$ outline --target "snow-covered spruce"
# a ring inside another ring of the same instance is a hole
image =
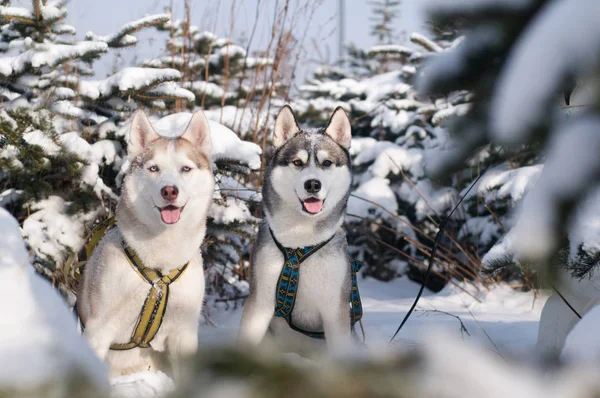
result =
[[[475,160],[454,179],[441,183],[432,181],[428,175],[429,169],[451,146],[445,124],[451,119],[468,111],[471,106],[471,96],[464,91],[433,100],[419,95],[413,84],[415,74],[421,69],[423,60],[439,52],[443,53],[463,40],[459,36],[435,42],[420,35],[412,35],[417,47],[378,45],[366,51],[352,49],[345,69],[323,65],[300,87],[302,98],[294,101],[293,105],[301,121],[316,127],[324,125],[330,112],[338,106],[344,107],[352,122],[353,140],[350,152],[354,167],[353,191],[349,201],[347,221],[351,246],[356,255],[368,264],[367,274],[386,281],[407,272],[419,281],[426,266],[430,246],[438,226],[459,196],[458,188],[466,187],[476,178],[480,160]],[[479,199],[487,193],[482,191],[464,203],[455,219],[449,224],[434,268],[436,275],[430,279],[430,288],[440,289],[450,277],[476,279],[480,265],[476,258],[485,254],[503,233],[498,223]],[[501,168],[503,160],[482,154],[482,162],[497,162]],[[488,204],[498,211],[505,207],[505,203]],[[503,218],[503,209],[497,217]]]
[[[524,177],[531,174],[529,167],[546,161],[544,167],[535,172],[537,181],[525,198],[516,219],[504,223],[506,235],[483,260],[492,265],[515,265],[517,258],[542,264],[557,263],[549,260],[559,250],[566,252],[561,261],[577,279],[587,276],[598,267],[597,230],[593,222],[600,214],[590,198],[597,197],[598,161],[594,154],[598,144],[595,135],[598,129],[598,70],[600,31],[592,15],[598,14],[600,5],[592,0],[568,2],[519,2],[481,1],[470,4],[455,4],[449,1],[439,1],[430,8],[433,22],[442,25],[465,15],[469,21],[465,40],[453,50],[432,58],[423,71],[419,86],[424,95],[447,94],[457,90],[473,88],[475,97],[483,99],[453,126],[451,131],[457,138],[453,141],[454,153],[450,152],[437,165],[437,170],[452,168],[474,153],[478,147],[489,142],[503,144],[504,148],[499,154],[514,171]],[[558,238],[565,233],[569,236],[568,246]],[[567,26],[563,22],[567,16],[574,23]],[[559,99],[557,94],[564,87],[568,88]],[[535,134],[535,145],[529,144]],[[504,60],[497,69],[498,59]]]

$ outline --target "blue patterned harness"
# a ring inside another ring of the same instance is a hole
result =
[[[294,325],[292,321],[292,314],[295,303],[296,295],[299,286],[300,264],[332,240],[335,235],[325,241],[313,246],[293,249],[283,247],[275,237],[271,229],[269,229],[272,237],[277,246],[284,256],[284,264],[278,280],[276,292],[276,304],[274,316],[284,318],[287,322],[291,329],[304,334],[312,338],[325,339],[325,332],[315,332],[303,330]],[[362,317],[362,306],[357,281],[357,272],[361,269],[362,263],[349,257],[351,269],[351,291],[349,299],[351,306],[350,312],[351,320],[351,329]]]

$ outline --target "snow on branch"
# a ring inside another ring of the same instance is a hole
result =
[[[597,160],[597,155],[600,150],[600,138],[597,133],[600,129],[600,117],[590,115],[573,121],[554,132],[547,153],[547,159],[538,181],[531,189],[528,195],[524,199],[519,218],[515,230],[515,250],[518,256],[527,260],[545,258],[555,249],[558,238],[557,233],[559,225],[564,222],[564,208],[573,204],[577,198],[580,198],[593,187],[592,183],[600,178],[600,165]]]
[[[30,67],[35,69],[47,66],[51,68],[55,67],[60,64],[76,58],[86,59],[92,59],[107,51],[108,48],[106,43],[96,42],[83,42],[71,44],[34,43],[30,40],[26,41],[25,45],[31,48],[17,56],[0,58],[0,74],[6,76],[24,74]]]
[[[419,45],[425,49],[431,52],[441,52],[444,50],[438,44],[424,36],[424,35],[417,33],[412,33],[410,36],[410,40],[414,43]]]
[[[453,116],[462,116],[466,114],[469,110],[472,104],[466,103],[464,104],[460,104],[456,106],[451,105],[443,109],[436,112],[432,117],[431,121],[434,126],[438,126],[448,119]]]
[[[134,67],[128,67],[105,80],[89,83],[95,83],[98,91],[98,96],[104,97],[108,97],[118,93],[120,95],[126,95],[133,94],[138,91],[149,89],[162,83],[179,80],[181,76],[180,72],[174,69],[158,69]],[[91,87],[87,86],[88,91]]]
[[[149,99],[153,100],[162,99],[183,99],[191,102],[195,100],[195,96],[192,92],[181,87],[176,83],[172,81],[160,84],[150,89],[135,95],[135,97],[142,99]]]
[[[62,19],[66,17],[67,13],[66,10],[60,9],[51,5],[46,6],[39,3],[39,0],[34,1],[34,12],[21,7],[12,7],[0,6],[0,17],[8,21],[17,21],[29,25],[39,24],[41,22],[47,25]]]
[[[409,56],[413,54],[414,50],[404,46],[398,45],[388,44],[386,45],[378,45],[371,47],[368,51],[369,56],[384,54],[391,54],[405,56]]]
[[[164,25],[170,21],[170,17],[169,14],[156,14],[139,19],[128,23],[121,27],[119,31],[111,35],[103,36],[96,35],[92,32],[88,32],[86,35],[86,40],[100,41],[107,43],[110,48],[120,48],[134,45],[137,43],[137,39],[131,34],[148,27]]]
[[[66,35],[66,34],[70,35],[74,35],[76,34],[76,30],[73,26],[66,24],[57,24],[52,26],[52,32],[58,35]]]

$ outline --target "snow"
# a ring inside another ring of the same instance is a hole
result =
[[[523,143],[547,117],[548,105],[562,86],[565,79],[572,76],[585,75],[600,66],[600,49],[595,45],[600,39],[600,25],[597,21],[597,15],[600,15],[600,2],[593,0],[567,0],[549,3],[543,8],[521,36],[497,83],[498,89],[492,101],[491,127],[495,138],[501,143]],[[535,73],[535,79],[530,78]]]
[[[177,83],[173,82],[167,82],[158,85],[144,92],[143,96],[146,96],[171,99],[172,98],[178,98],[186,100],[192,102],[195,100],[195,95],[190,91],[180,87]]]
[[[128,67],[121,70],[107,79],[102,81],[94,82],[89,82],[90,84],[95,83],[97,87],[100,96],[107,96],[112,95],[115,91],[126,92],[130,90],[135,91],[141,90],[164,82],[177,80],[181,78],[181,74],[178,70],[172,69],[158,69],[134,67]]]
[[[53,96],[57,99],[72,99],[75,97],[75,93],[72,89],[65,87],[56,87],[53,92]]]
[[[367,53],[371,56],[381,54],[399,54],[407,56],[411,55],[415,51],[410,48],[404,46],[398,45],[389,44],[383,45],[372,46]]]
[[[82,169],[82,185],[86,185],[90,186],[99,199],[102,199],[104,194],[116,200],[117,196],[104,182],[99,175],[99,165],[102,165],[102,157],[116,159],[116,153],[112,153],[117,147],[113,145],[112,147],[103,143],[98,145],[95,149],[86,140],[82,138],[78,132],[71,132],[60,135],[60,140],[67,150],[77,154],[82,158],[91,162]],[[120,164],[113,166],[116,168],[121,165]]]
[[[156,372],[145,371],[139,373],[123,376],[116,377],[111,380],[111,387],[110,394],[111,398],[142,398],[163,397],[174,391],[175,385],[172,379],[160,371]]]
[[[429,51],[436,52],[442,52],[443,50],[438,44],[421,34],[415,32],[410,35],[410,39],[412,42],[420,45]]]
[[[352,214],[368,218],[373,215],[390,219],[392,214],[396,214],[398,206],[396,197],[389,185],[389,180],[384,178],[374,177],[359,186],[351,195],[348,202],[347,214]]]
[[[53,32],[57,34],[65,34],[74,35],[76,34],[76,30],[72,25],[66,24],[56,24],[52,26],[52,28]]]
[[[208,120],[211,133],[212,144],[211,159],[215,162],[221,160],[235,160],[247,165],[252,169],[259,169],[261,164],[261,150],[259,146],[253,143],[241,140],[232,130],[225,126],[212,120]],[[191,118],[191,113],[185,112],[168,115],[167,116],[153,123],[155,129],[161,136],[171,137],[181,134],[187,126]]]
[[[4,57],[0,59],[0,71],[6,74],[10,67],[10,73],[16,74],[23,73],[29,65],[34,68],[40,68],[44,66],[53,67],[69,59],[100,54],[107,51],[107,44],[99,42],[82,42],[73,44],[59,44],[37,43],[32,48],[17,56],[13,57]]]
[[[56,142],[47,134],[39,130],[34,130],[27,133],[23,134],[23,140],[32,145],[36,145],[41,147],[46,154],[52,155],[56,154],[60,149]]]
[[[543,169],[543,165],[534,165],[508,170],[503,170],[496,168],[487,172],[479,181],[474,190],[472,190],[468,197],[472,197],[475,193],[480,197],[484,198],[485,203],[491,203],[508,199],[514,204],[522,198],[530,187],[534,185]]]
[[[233,44],[229,44],[225,46],[224,46],[218,50],[218,54],[223,58],[229,57],[232,58],[242,58],[246,56],[246,52],[244,48],[238,45]]]
[[[483,345],[486,350],[504,355],[528,356],[533,350],[536,342],[539,317],[547,296],[540,294],[535,300],[532,292],[519,292],[504,284],[493,285],[487,291],[484,287],[478,292],[470,284],[460,283],[460,286],[476,297],[480,302],[455,286],[448,285],[440,292],[435,294],[426,290],[414,313],[393,342],[391,346],[408,349],[429,344],[421,339],[425,331],[440,329],[446,332],[448,336]],[[364,311],[362,322],[365,329],[367,347],[374,349],[388,347],[387,343],[411,305],[420,286],[404,277],[388,282],[383,282],[370,278],[359,278],[359,285]],[[217,327],[203,325],[200,330],[200,341],[220,343],[235,341],[241,317],[241,309],[226,312],[221,308],[211,320]],[[458,320],[439,311],[447,312],[460,317],[470,335],[461,332]]]
[[[183,86],[191,91],[200,97],[204,95],[210,98],[214,98],[218,99],[222,98],[224,94],[224,90],[220,86],[212,82],[198,81],[192,82],[184,82]]]
[[[417,178],[423,177],[424,173],[423,160],[423,151],[412,149],[404,149],[393,144],[381,152],[380,152],[375,160],[369,169],[373,176],[384,178],[391,174],[395,175],[400,174],[400,167],[404,171],[409,173],[412,177]]]
[[[242,222],[252,221],[257,222],[261,220],[252,216],[248,208],[244,202],[233,197],[227,197],[224,205],[219,205],[213,204],[209,210],[208,217],[212,219],[219,224],[229,224],[237,221]]]
[[[448,107],[438,111],[433,115],[432,120],[432,125],[437,126],[447,119],[453,116],[464,116],[471,108],[471,104],[465,103],[467,104],[462,104],[455,106],[449,105]]]
[[[137,39],[130,34],[133,33],[148,26],[159,25],[164,24],[170,21],[170,14],[157,14],[155,15],[151,15],[128,23],[122,26],[119,31],[113,34],[105,36],[98,36],[91,32],[86,33],[86,40],[90,40],[104,42],[113,47],[124,47],[137,44]]]
[[[574,120],[555,133],[551,140],[546,156],[547,160],[537,182],[524,199],[519,212],[519,219],[515,228],[516,238],[515,240],[517,255],[533,259],[543,258],[549,254],[555,246],[557,237],[555,236],[559,215],[557,204],[566,202],[589,190],[589,184],[600,172],[597,155],[600,150],[600,141],[597,132],[600,127],[600,118],[593,116],[587,116]]]
[[[64,263],[69,252],[78,252],[85,242],[85,223],[94,220],[95,212],[84,215],[80,214],[72,215],[68,213],[68,204],[58,196],[51,196],[29,206],[30,215],[23,223],[23,236],[38,258],[51,262],[60,264]]]
[[[66,100],[57,101],[52,104],[52,111],[65,117],[69,118],[78,119],[84,119],[90,114],[74,105],[70,102]]]
[[[3,363],[11,366],[0,366],[0,389],[4,391],[18,391],[24,388],[30,391],[38,388],[49,393],[54,389],[61,391],[54,383],[67,384],[73,374],[77,374],[81,382],[105,394],[108,390],[108,382],[107,371],[84,340],[77,332],[75,319],[58,293],[46,280],[37,274],[31,266],[18,223],[8,212],[0,208],[0,278],[4,281],[8,281],[0,291],[0,354]]]

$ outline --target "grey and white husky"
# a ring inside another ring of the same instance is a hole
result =
[[[351,124],[343,108],[336,108],[325,129],[307,130],[299,128],[290,106],[284,106],[275,120],[274,137],[275,154],[265,173],[263,192],[265,219],[260,228],[252,259],[250,295],[245,305],[239,335],[240,342],[255,345],[261,342],[269,328],[275,342],[292,351],[308,353],[322,346],[322,340],[314,339],[292,329],[284,318],[274,317],[276,289],[285,258],[275,242],[286,248],[299,248],[316,245],[332,239],[300,265],[299,283],[292,314],[293,326],[303,330],[324,332],[328,346],[334,350],[343,350],[351,341],[351,324],[348,299],[351,287],[351,275],[347,250],[346,234],[342,227],[351,183],[351,164],[348,150],[351,143]]]
[[[117,211],[117,226],[106,234],[87,263],[78,297],[77,309],[90,344],[100,358],[109,364],[111,376],[161,368],[165,352],[176,367],[179,357],[194,353],[197,348],[197,336],[205,285],[202,256],[199,249],[205,234],[207,212],[213,196],[214,180],[210,162],[211,140],[208,121],[201,111],[194,112],[186,129],[180,137],[170,138],[158,136],[144,112],[138,111],[132,119],[128,149],[131,165],[125,176]],[[189,262],[186,269],[169,287],[165,312],[162,322],[149,347],[120,350],[109,349],[116,344],[125,344],[130,342],[149,291],[158,281],[143,280],[130,263],[124,249],[125,245],[135,252],[145,267],[154,269],[165,275]]]

